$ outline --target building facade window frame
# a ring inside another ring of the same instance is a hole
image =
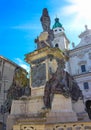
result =
[[[59,31],[62,31],[62,29],[59,29]]]
[[[83,64],[81,66],[81,70],[82,74],[84,72],[86,72],[86,66],[87,65]]]
[[[56,32],[57,32],[57,29],[53,30]]]
[[[80,69],[80,73],[85,73],[87,71],[86,64],[87,66],[87,61],[83,61],[83,60],[78,63],[78,64],[80,68],[78,69]]]
[[[89,90],[89,86],[88,82],[84,82],[83,85],[84,86],[84,90]]]

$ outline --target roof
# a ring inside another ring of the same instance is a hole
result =
[[[0,59],[1,59],[9,63],[10,64],[11,64],[16,67],[18,67],[25,71],[26,73],[26,70],[25,69],[14,62],[0,55]]]
[[[81,39],[80,43],[75,47],[78,48],[82,46],[85,46],[91,44],[91,29],[89,29],[88,30],[87,25],[85,25],[85,31],[80,34],[79,37]]]
[[[62,24],[59,22],[59,18],[55,18],[55,22],[52,28],[53,29],[57,28],[58,27],[62,28]]]

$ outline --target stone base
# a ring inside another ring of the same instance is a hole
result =
[[[52,103],[52,108],[48,110],[48,109],[46,110],[40,109],[44,106],[43,101],[43,96],[38,96],[34,97],[34,96],[26,98],[22,97],[22,99],[20,100],[13,101],[11,111],[11,113],[8,118],[7,123],[7,128],[6,130],[25,130],[47,130],[51,129],[60,130],[58,129],[66,130],[66,128],[69,129],[74,130],[76,128],[81,127],[82,130],[84,128],[82,127],[90,128],[91,130],[91,123],[89,120],[87,124],[85,120],[85,124],[82,120],[77,121],[77,116],[75,112],[73,111],[72,106],[71,100],[70,98],[66,98],[62,95],[58,94],[55,94]],[[81,121],[81,123],[78,122]]]
[[[20,121],[16,123],[13,127],[13,130],[91,130],[91,122],[74,122],[70,123],[72,122],[64,123],[49,123],[37,122],[37,125],[34,121],[34,123],[29,122],[29,120],[24,120],[26,121]]]
[[[12,128],[16,121],[16,117],[13,115],[9,115],[7,119],[7,121],[6,130],[12,130]]]
[[[11,115],[15,115],[18,116],[16,115],[20,116],[18,115],[23,116],[27,116],[31,117],[33,115],[37,115],[41,109],[44,105],[43,100],[43,96],[36,96],[34,97],[33,95],[32,97],[28,97],[27,99],[27,97],[23,97],[19,100],[14,100],[12,103],[11,111]]]
[[[54,123],[67,122],[76,122],[77,121],[77,117],[75,112],[49,112],[51,113],[47,114],[47,123]]]
[[[44,94],[44,90],[45,86],[43,86],[39,87],[31,88],[31,96],[36,96],[34,95],[39,96],[41,95],[42,97]]]
[[[82,113],[77,113],[78,122],[79,121],[91,121],[89,118],[88,114],[86,113],[88,112],[80,112]]]
[[[77,113],[80,113],[85,112],[85,103],[84,105],[83,100],[79,100],[76,102],[72,102],[72,106],[73,110]]]
[[[36,117],[32,118],[34,117],[30,118],[26,117],[25,118],[12,116],[9,116],[8,120],[9,120],[7,127],[7,129],[5,130],[45,130],[45,126],[46,118],[38,118],[40,117],[34,118]]]
[[[71,98],[66,98],[62,95],[58,94],[55,94],[53,99],[51,111],[50,111],[48,115],[47,113],[47,122],[53,123],[55,122],[59,123],[57,122],[73,122],[77,121],[77,116],[75,112],[73,111],[72,106]]]
[[[52,110],[50,111],[55,112],[73,112],[72,105],[72,103],[71,98],[67,98],[60,94],[54,94],[54,97],[52,103]]]

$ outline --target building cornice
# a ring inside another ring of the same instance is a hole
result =
[[[69,50],[69,53],[73,53],[77,51],[91,47],[91,44],[87,44],[89,45],[80,46],[82,47],[75,48],[71,50]]]
[[[72,57],[77,56],[78,57],[85,54],[86,53],[91,52],[91,44],[81,47],[71,50],[69,50],[69,57]]]
[[[74,75],[72,76],[76,79],[77,78],[87,77],[91,76],[91,72],[87,72],[83,73]]]
[[[47,46],[47,47],[42,48],[35,51],[31,53],[26,54],[25,57],[26,62],[30,64],[31,62],[40,58],[41,58],[45,57],[49,55],[53,55],[53,56],[58,58],[62,58],[66,59],[67,58],[59,48],[51,48]]]

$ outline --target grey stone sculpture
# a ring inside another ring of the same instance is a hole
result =
[[[66,98],[71,97],[72,100],[77,101],[79,98],[80,96],[82,99],[82,93],[80,89],[79,88],[79,87],[76,82],[70,74],[69,76],[69,73],[65,71],[64,71],[63,67],[64,69],[64,63],[62,64],[63,61],[62,60],[60,65],[59,63],[59,65],[56,72],[53,74],[52,73],[52,77],[46,82],[44,93],[44,100],[45,108],[51,108],[51,104],[53,97],[54,94],[61,94],[65,96]]]
[[[51,24],[50,18],[46,7],[45,9],[44,7],[42,15],[40,19],[42,25],[43,31],[49,32],[50,28],[50,22]]]
[[[42,25],[43,31],[40,35],[40,36],[35,39],[35,43],[37,43],[37,49],[38,49],[48,46],[53,47],[52,44],[52,42],[54,38],[53,30],[51,29],[50,28],[51,21],[49,16],[47,8],[44,8],[42,14],[41,18],[40,19]],[[48,32],[48,35],[45,40],[45,37]],[[41,39],[40,41],[41,37],[43,37],[42,41]]]

